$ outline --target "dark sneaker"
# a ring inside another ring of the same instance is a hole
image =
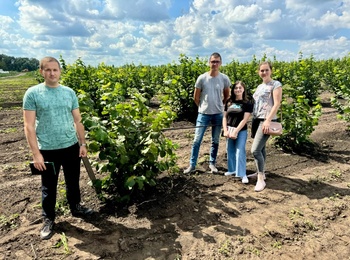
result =
[[[51,220],[45,217],[43,226],[40,232],[40,235],[41,239],[46,240],[51,238],[53,234],[54,221]]]
[[[74,208],[71,208],[71,212],[73,216],[87,216],[92,214],[93,212],[93,210],[89,208],[85,207],[80,204],[76,204]]]

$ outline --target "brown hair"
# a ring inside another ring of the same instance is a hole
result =
[[[209,58],[209,62],[211,58],[211,57],[215,57],[220,58],[221,63],[222,61],[221,55],[217,52],[215,52],[211,54]]]
[[[232,85],[231,90],[231,92],[229,100],[228,99],[227,104],[233,103],[236,99],[236,97],[234,93],[234,89],[239,83],[244,89],[244,93],[243,91],[242,98],[243,102],[248,102],[249,100],[248,98],[246,85],[241,81],[237,81]]]
[[[258,67],[258,73],[259,71],[261,66],[264,65],[268,65],[271,71],[272,71],[272,66],[271,62],[267,61],[264,61],[260,63]]]

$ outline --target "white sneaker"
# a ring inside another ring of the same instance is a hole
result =
[[[210,164],[209,167],[211,171],[211,173],[217,173],[218,171],[218,169],[214,166],[216,165]]]
[[[257,178],[258,173],[256,171],[255,173],[247,175],[248,178]],[[264,172],[264,180],[266,180],[266,175]]]
[[[257,182],[254,190],[257,192],[259,192],[265,189],[266,185],[265,181],[264,180],[264,174],[262,173],[258,173]]]
[[[182,172],[185,174],[187,174],[195,171],[195,167],[194,166],[190,166]]]
[[[225,172],[224,175],[226,176],[230,176],[235,174],[235,172]]]
[[[247,175],[248,178],[257,178],[257,172],[255,172],[255,173]]]
[[[243,176],[245,177],[242,177],[242,183],[246,184],[249,183],[249,180],[247,176]]]

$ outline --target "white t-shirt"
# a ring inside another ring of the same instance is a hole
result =
[[[195,87],[201,90],[200,101],[199,100],[198,112],[204,114],[218,114],[223,112],[224,105],[223,102],[223,93],[225,88],[230,88],[231,84],[230,80],[226,74],[220,73],[214,77],[210,76],[209,71],[199,76],[195,84]]]
[[[254,101],[255,102],[254,107],[253,114],[255,118],[257,118],[264,119],[268,113],[269,113],[273,106],[274,104],[272,91],[279,87],[282,87],[282,85],[279,81],[273,80],[267,83],[260,84],[253,95]],[[276,115],[275,115],[273,119],[276,119]]]

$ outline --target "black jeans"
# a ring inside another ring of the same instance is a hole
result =
[[[52,173],[42,174],[42,213],[43,217],[53,220],[55,219],[55,206],[56,202],[57,190],[58,178],[61,166],[62,166],[65,180],[66,188],[66,194],[68,202],[71,208],[77,204],[81,202],[79,182],[80,176],[80,163],[81,159],[79,156],[79,144],[77,143],[67,148],[55,150],[42,150],[40,151],[44,157],[44,161],[53,162],[55,167],[56,174]]]

